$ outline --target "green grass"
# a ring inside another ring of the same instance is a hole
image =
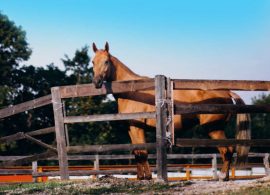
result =
[[[0,194],[4,194],[8,193],[13,194],[23,194],[27,193],[28,194],[32,194],[40,192],[44,192],[46,190],[53,190],[57,188],[60,188],[64,186],[68,185],[68,183],[52,182],[47,182],[45,183],[36,183],[20,184],[16,184],[0,185]]]
[[[161,183],[148,182],[144,183],[138,182],[132,182],[127,180],[123,180],[114,184],[110,184],[111,181],[99,182],[97,186],[92,185],[91,181],[82,181],[78,182],[74,181],[62,182],[52,181],[44,183],[19,184],[14,184],[4,185],[0,186],[0,194],[8,194],[6,193],[13,194],[37,194],[41,193],[48,194],[102,194],[119,193],[138,194],[150,192],[164,192],[170,189],[184,186],[185,185],[189,185],[189,182],[183,182],[171,184]]]
[[[238,191],[239,192],[230,193],[230,195],[269,195],[270,193],[270,188],[268,187],[258,187],[254,188],[249,188]]]

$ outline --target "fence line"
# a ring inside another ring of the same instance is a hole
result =
[[[6,142],[13,141],[25,138],[46,148],[51,150],[51,151],[25,157],[9,161],[3,165],[25,163],[41,159],[44,159],[58,155],[60,169],[58,173],[62,179],[69,179],[68,164],[68,157],[67,152],[72,153],[93,151],[98,152],[113,150],[124,150],[127,148],[129,150],[141,148],[156,148],[158,179],[167,181],[167,168],[166,157],[170,157],[166,153],[166,131],[171,133],[171,138],[174,135],[172,121],[174,114],[185,114],[190,113],[194,114],[231,113],[247,113],[270,112],[270,105],[253,105],[241,106],[237,105],[201,104],[182,104],[173,100],[173,90],[235,90],[258,91],[270,91],[270,81],[239,81],[217,80],[199,80],[169,79],[162,75],[158,75],[153,79],[127,81],[119,82],[105,83],[101,89],[96,89],[93,84],[89,84],[68,86],[55,87],[51,89],[52,95],[48,95],[40,98],[16,105],[5,108],[0,111],[0,118],[4,118],[15,114],[39,107],[47,105],[52,103],[54,113],[55,127],[52,127],[25,133],[21,132],[0,138],[0,142]],[[68,135],[64,127],[65,123],[87,122],[109,120],[129,120],[139,118],[156,118],[156,144],[140,146],[126,146],[124,149],[123,145],[95,146],[67,146],[66,139]],[[80,116],[64,116],[62,99],[67,98],[91,96],[109,94],[111,93],[116,94],[120,97],[154,105],[156,109],[156,112],[146,113],[108,114],[104,115]],[[192,146],[214,146],[235,145],[239,144],[257,146],[270,146],[270,140],[236,140],[181,140],[177,139],[177,145],[181,147]],[[31,136],[46,134],[52,132],[56,132],[57,151],[51,146]],[[155,90],[155,95],[145,95],[144,91],[148,91]]]

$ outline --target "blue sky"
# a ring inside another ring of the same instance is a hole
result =
[[[121,60],[138,74],[149,76],[161,74],[175,78],[204,79],[240,79],[269,80],[270,70],[270,1],[264,0],[257,1],[253,0],[165,0],[110,0],[37,0],[0,0],[0,11],[24,29],[27,33],[27,39],[33,51],[32,58],[25,64],[32,64],[38,66],[44,66],[53,62],[57,66],[62,67],[61,59],[67,53],[71,58],[77,48],[78,49],[95,41],[100,48],[104,46],[105,41],[109,41],[111,53]],[[94,54],[90,50],[90,55]]]

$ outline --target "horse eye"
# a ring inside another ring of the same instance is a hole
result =
[[[109,63],[108,59],[107,61],[106,59],[105,64],[108,65]]]

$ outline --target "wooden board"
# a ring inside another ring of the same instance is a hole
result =
[[[64,123],[68,124],[69,123],[78,123],[91,122],[106,121],[125,120],[137,119],[146,118],[155,118],[155,112],[141,112],[139,113],[131,113],[113,114],[105,114],[97,115],[79,116],[68,116],[64,117]]]
[[[270,89],[270,81],[258,81],[238,80],[199,80],[179,79],[174,79],[174,89],[192,90],[196,89],[201,90],[234,90],[255,91],[269,91]]]
[[[51,104],[51,95],[46,95],[48,96],[45,96],[32,100],[19,104],[15,105],[11,105],[7,107],[0,110],[0,118],[3,118],[20,113],[21,112],[22,112],[36,108],[41,107],[46,105]]]
[[[175,106],[175,113],[178,114],[215,114],[230,113],[234,114],[239,113],[269,113],[270,111],[270,105],[242,105],[222,104],[178,104],[176,105]]]
[[[226,139],[219,140],[203,139],[177,139],[176,146],[181,147],[212,147],[227,146],[246,145],[254,146],[259,147],[270,147],[270,139],[262,139],[244,140]]]
[[[154,89],[154,80],[152,79],[145,79],[143,80],[137,80],[125,81],[117,82],[117,81],[109,83],[104,83],[100,89],[96,89],[94,85],[94,84],[73,85],[71,86],[61,86],[60,89],[61,94],[61,98],[69,98],[76,97],[93,96],[97,95],[114,94],[128,92],[140,91]]]

